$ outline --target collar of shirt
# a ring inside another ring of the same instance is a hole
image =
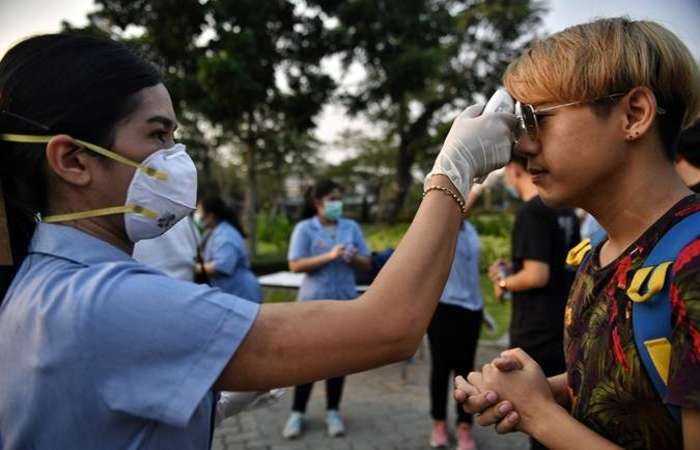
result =
[[[43,223],[39,223],[34,234],[29,249],[29,253],[37,253],[51,255],[86,265],[114,261],[127,261],[132,260],[131,256],[110,244],[102,240],[70,226]]]
[[[324,227],[321,223],[318,217],[319,216],[314,216],[311,220],[311,226],[315,229],[313,230],[318,232],[322,231],[326,231]],[[337,220],[336,225],[337,229],[336,227],[337,232],[342,229],[344,229],[347,222],[343,219],[341,218]]]

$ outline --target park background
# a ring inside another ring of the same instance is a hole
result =
[[[396,247],[419,203],[423,180],[455,115],[468,104],[485,100],[498,86],[504,67],[533,39],[598,16],[628,15],[632,18],[656,20],[679,35],[697,58],[700,54],[700,1],[613,0],[594,5],[568,0],[458,0],[60,0],[3,0],[0,4],[0,55],[24,37],[38,33],[72,30],[109,36],[129,43],[162,68],[180,123],[177,138],[186,144],[199,169],[200,193],[218,193],[239,211],[248,231],[254,271],[259,275],[286,269],[286,252],[291,231],[301,212],[304,192],[316,180],[330,177],[344,186],[347,215],[361,222],[368,245],[374,252]],[[510,256],[509,236],[517,203],[498,186],[481,198],[471,217],[481,239],[481,266],[484,270],[493,260]],[[486,338],[498,338],[508,328],[509,304],[494,301],[487,279],[481,275],[487,309],[498,325]],[[292,301],[295,292],[268,288],[266,301]],[[46,68],[50,70],[90,70],[86,68]]]

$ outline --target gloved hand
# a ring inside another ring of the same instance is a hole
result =
[[[258,391],[242,392],[222,391],[216,406],[215,427],[223,420],[244,411],[269,406],[277,402],[285,392],[285,389],[273,389],[268,391]]]
[[[481,115],[484,105],[472,105],[464,110],[454,121],[441,150],[436,159],[432,171],[426,176],[425,187],[429,186],[429,180],[431,176],[438,174],[446,175],[459,191],[465,200],[469,192],[474,178],[484,176],[493,170],[504,166],[510,158],[513,139],[513,132],[517,123],[516,115],[509,113],[489,113]]]
[[[476,183],[472,186],[471,191],[479,196],[484,190],[493,188],[495,185],[501,181],[504,175],[505,170],[504,168],[500,168],[488,174],[488,175],[482,183]]]

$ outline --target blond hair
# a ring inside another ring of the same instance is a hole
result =
[[[674,141],[681,128],[687,128],[700,117],[700,73],[698,65],[685,45],[673,33],[657,23],[649,21],[633,21],[624,17],[599,19],[589,23],[573,26],[542,40],[535,41],[521,56],[510,64],[503,77],[503,83],[512,96],[524,103],[589,101],[617,93],[625,93],[634,87],[646,86],[654,92],[659,106],[670,112],[662,121],[671,121],[664,128],[675,129],[675,137],[664,136]]]

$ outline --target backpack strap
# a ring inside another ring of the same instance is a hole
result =
[[[654,386],[657,393],[662,400],[666,397],[669,367],[672,353],[671,342],[673,328],[672,319],[672,307],[669,295],[669,271],[681,250],[700,235],[700,211],[692,214],[673,226],[656,244],[640,268],[635,273],[627,293],[633,304],[633,325],[635,344],[646,371]],[[680,409],[676,406],[664,403],[675,420],[680,421]]]
[[[569,251],[566,260],[566,264],[572,267],[578,267],[578,271],[582,268],[592,255],[592,250],[596,248],[602,242],[607,239],[607,233],[602,230],[599,230],[590,237],[583,240]]]

